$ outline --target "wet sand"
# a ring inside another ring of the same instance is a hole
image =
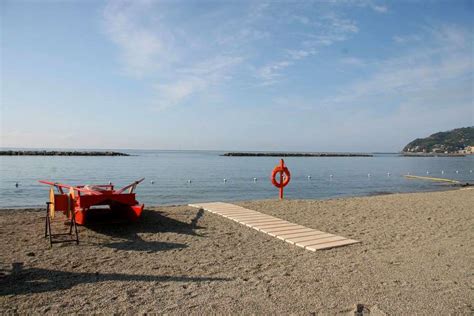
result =
[[[323,251],[311,252],[284,242],[216,215],[185,206],[147,208],[139,223],[124,225],[79,227],[81,244],[55,244],[51,250],[44,237],[44,210],[0,210],[1,255],[0,313],[151,313],[182,314],[186,313],[281,314],[353,314],[355,304],[363,304],[375,314],[473,314],[474,307],[474,189],[441,192],[400,194],[319,201],[313,200],[272,200],[241,202],[237,204],[299,224],[357,240],[363,243]],[[64,217],[59,216],[54,219],[53,232],[65,232]]]

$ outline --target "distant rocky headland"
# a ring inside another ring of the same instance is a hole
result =
[[[35,150],[6,150],[0,151],[0,156],[129,156],[129,154],[117,152],[109,151],[49,151],[43,150],[39,151]]]
[[[357,153],[299,153],[277,152],[229,152],[220,156],[244,157],[373,157],[373,154]]]
[[[402,153],[405,156],[423,157],[426,156],[462,156],[468,154],[474,154],[474,127],[465,127],[443,132],[436,133],[424,138],[419,138],[412,141],[403,148]]]

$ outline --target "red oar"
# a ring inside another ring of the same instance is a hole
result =
[[[120,194],[126,190],[129,189],[131,189],[129,193],[132,193],[136,186],[146,178],[142,178],[142,179],[136,181],[131,184],[124,187],[119,190],[115,191],[116,194]]]
[[[76,190],[81,192],[88,193],[94,195],[99,195],[103,194],[99,191],[96,191],[88,189],[76,187],[71,185],[61,184],[59,183],[42,180],[39,180],[39,182],[45,184],[53,186],[60,188],[64,188]]]

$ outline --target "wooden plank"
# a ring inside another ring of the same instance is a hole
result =
[[[281,232],[268,232],[267,234],[274,237],[278,237],[279,236]],[[304,232],[311,231],[311,229],[305,228],[304,229],[300,229],[292,230],[293,233],[293,231],[298,232]]]
[[[280,219],[276,219],[271,222],[261,222],[255,223],[254,222],[255,226],[264,227],[268,227],[272,226],[276,224],[281,224],[294,225],[294,224]]]
[[[201,203],[196,205],[198,205],[198,207],[205,208],[215,208],[222,207],[222,204],[218,203]]]
[[[241,223],[244,225],[248,227],[250,227],[258,230],[260,226],[257,224]]]
[[[253,218],[250,220],[238,218],[233,218],[231,219],[236,220],[243,223],[253,223],[257,224],[258,223],[262,223],[263,220],[263,223],[268,222],[278,221],[278,219],[272,218]],[[256,221],[258,222],[253,222]]]
[[[279,220],[281,220],[281,219],[269,216],[265,218],[257,219],[247,220],[246,223],[251,224],[263,223],[268,222]]]
[[[251,220],[254,219],[268,218],[270,216],[267,216],[262,214],[252,215],[245,214],[241,215],[228,215],[231,217],[235,217],[235,218]]]
[[[254,226],[258,226],[259,224],[268,223],[279,223],[280,221],[273,219],[269,221],[264,222],[252,223],[245,220],[233,219],[235,221],[242,224],[247,226],[249,225],[253,227]]]
[[[296,224],[265,214],[228,203],[218,202],[211,202],[209,203],[189,204],[189,206],[199,208],[232,220],[249,227],[286,241],[290,243],[311,251],[336,247],[357,243],[358,241],[345,238]]]
[[[245,214],[228,214],[216,213],[218,214],[225,217],[230,218],[240,217],[244,217],[247,215]],[[252,215],[255,216],[259,216],[257,215]]]
[[[289,238],[284,240],[286,241],[293,244],[296,243],[305,242],[307,241],[320,239],[325,238],[337,236],[332,234],[326,233],[322,233],[324,234],[319,234],[307,236],[296,238]]]
[[[258,214],[258,212],[246,210],[247,209],[241,209],[229,210],[225,210],[219,209],[221,210],[217,211],[218,213],[223,214],[241,213],[251,213]]]
[[[301,247],[310,246],[332,242],[341,240],[345,240],[346,238],[338,236],[331,236],[333,237],[328,237],[324,238],[311,240],[300,242],[295,243],[296,245]]]
[[[277,233],[283,231],[290,231],[302,229],[305,229],[305,227],[295,224],[291,223],[290,226],[281,228],[274,228],[268,227],[270,228],[262,227],[260,230],[264,231],[266,233]]]
[[[250,218],[248,219],[257,218],[261,218],[261,215],[254,215],[250,216],[243,214],[244,215],[235,214],[227,215],[223,214],[219,214],[221,215],[228,218],[239,219],[245,219]]]
[[[250,223],[257,224],[259,223],[254,223],[245,219],[233,218],[231,219],[234,220],[240,223],[245,224]],[[272,222],[278,220],[276,219],[265,219],[267,220],[263,223],[267,223]]]
[[[242,209],[230,209],[220,208],[216,211],[223,214],[226,213],[245,212],[248,212],[248,210]]]
[[[244,210],[252,212],[256,212],[255,211],[246,209],[241,207],[216,207],[213,209],[217,209],[222,212],[227,211]]]
[[[359,243],[359,241],[349,239],[345,239],[345,240],[336,241],[327,243],[309,246],[306,246],[305,249],[312,251],[327,249],[343,246],[352,244]]]
[[[319,231],[315,230],[312,230],[314,231],[310,231],[301,233],[292,233],[279,235],[276,237],[283,240],[287,240],[300,237],[314,236],[327,233]]]
[[[249,221],[245,221],[245,224],[248,224],[254,226],[272,225],[273,224],[279,224],[283,223],[290,224],[292,223],[279,219],[270,219],[272,220],[253,222]]]
[[[276,230],[278,231],[273,230],[271,231],[263,229],[260,231],[262,231],[272,236],[276,236],[275,237],[279,235],[283,232],[304,232],[311,231],[311,229],[298,227],[296,227],[292,228],[283,230]]]
[[[256,212],[252,213],[244,210],[237,210],[239,211],[226,212],[222,212],[220,211],[215,213],[228,216],[233,215],[239,214],[242,215],[258,215],[260,214]]]
[[[263,225],[255,225],[254,227],[259,229],[263,229],[267,230],[283,228],[293,228],[295,224],[289,223],[276,223],[274,224],[270,224],[262,226]]]

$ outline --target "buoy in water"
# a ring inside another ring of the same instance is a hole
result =
[[[426,171],[426,174],[429,174],[429,171]]]
[[[154,181],[152,180],[151,179],[150,184],[154,184]]]
[[[253,181],[256,182],[257,180],[256,176],[255,178],[254,176]]]
[[[390,172],[389,173],[388,171],[387,176],[390,176]]]
[[[226,177],[225,179],[224,177],[223,182],[226,183],[227,181]]]
[[[444,170],[443,171],[442,169],[441,174],[444,174]]]
[[[368,175],[369,179],[371,176],[370,172]]]
[[[19,183],[17,181],[15,184],[15,187],[19,187]]]
[[[189,178],[188,183],[192,183],[192,182]]]
[[[307,177],[309,181],[311,178],[311,176],[309,175]]]
[[[458,172],[460,171],[456,170],[456,174],[460,173]]]
[[[328,176],[331,178],[333,178],[333,175],[331,174]]]

